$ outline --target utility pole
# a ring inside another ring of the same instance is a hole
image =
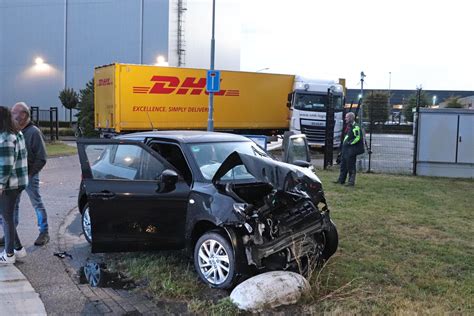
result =
[[[212,29],[211,46],[211,50],[210,69],[211,71],[214,70],[214,64],[215,42],[215,0],[213,0],[212,13]],[[208,124],[207,131],[214,131],[213,116],[214,94],[213,92],[209,92],[209,107],[208,120]]]

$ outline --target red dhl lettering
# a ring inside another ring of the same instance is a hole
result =
[[[201,95],[203,91],[206,95],[210,94],[205,90],[206,84],[206,78],[186,77],[182,83],[178,77],[170,76],[153,76],[151,80],[154,84],[151,88],[143,86],[133,86],[133,94],[169,94],[188,95]],[[213,94],[217,96],[240,96],[240,90],[222,90],[219,92]]]
[[[112,81],[111,78],[102,78],[104,79],[99,79],[98,82],[97,86],[105,86],[112,85]]]

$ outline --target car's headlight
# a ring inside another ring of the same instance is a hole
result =
[[[246,216],[246,212],[245,211],[248,206],[248,204],[246,203],[234,203],[233,206],[233,210],[237,213],[245,217]]]

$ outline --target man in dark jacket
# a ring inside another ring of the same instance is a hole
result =
[[[348,186],[355,186],[356,170],[356,159],[357,155],[364,152],[361,128],[355,121],[355,117],[354,113],[350,112],[345,115],[345,121],[347,125],[345,131],[345,136],[343,141],[341,154],[340,173],[338,180],[334,183],[345,184],[346,179],[349,173]]]
[[[47,158],[44,140],[41,131],[30,121],[30,111],[27,105],[23,102],[19,102],[14,105],[11,111],[13,117],[24,136],[26,145],[28,161],[28,171],[29,183],[25,190],[37,215],[37,222],[40,233],[34,244],[38,246],[44,245],[50,241],[48,230],[47,214],[39,190],[39,174],[46,163]],[[18,225],[19,211],[19,204],[21,195],[19,195],[16,202],[14,214],[14,221],[16,226]],[[0,244],[4,243],[3,238],[0,238]]]

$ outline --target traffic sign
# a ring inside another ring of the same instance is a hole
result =
[[[220,91],[220,78],[221,72],[217,70],[208,70],[207,73],[206,87],[206,91],[209,92],[215,93]]]

